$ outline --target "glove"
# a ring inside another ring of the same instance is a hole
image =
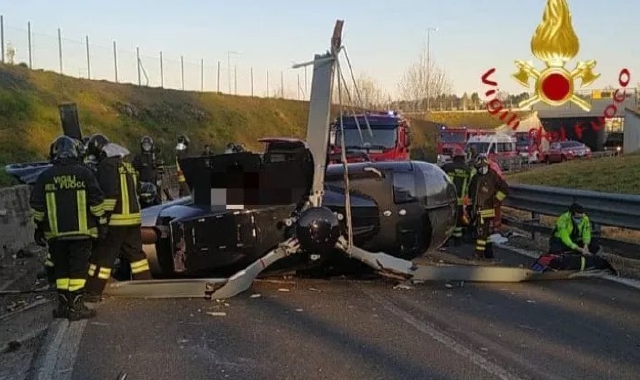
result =
[[[101,240],[106,240],[108,233],[108,226],[103,224],[98,226],[98,239]]]
[[[43,229],[41,227],[37,227],[34,232],[34,240],[37,245],[43,247],[47,245],[47,242],[45,238]]]
[[[591,255],[590,250],[589,252],[588,246],[584,246],[580,248],[579,249],[579,250],[583,255],[587,256]]]

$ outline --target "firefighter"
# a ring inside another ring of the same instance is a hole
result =
[[[136,155],[132,163],[133,167],[137,172],[138,177],[142,185],[141,201],[148,205],[156,205],[161,203],[160,193],[162,168],[162,161],[156,155],[156,151],[153,139],[149,136],[144,136],[140,142],[141,153]]]
[[[180,167],[179,160],[187,157],[187,150],[190,143],[189,138],[185,135],[180,135],[177,140],[177,144],[175,148],[176,160],[176,166],[178,178],[179,192],[179,197],[184,197],[189,195],[190,191],[188,185],[187,185],[185,176]]]
[[[455,148],[453,152],[453,161],[444,165],[443,169],[447,174],[455,185],[457,193],[457,199],[458,203],[457,210],[458,219],[452,235],[454,245],[459,246],[462,241],[464,227],[468,222],[466,206],[468,202],[468,187],[471,174],[471,170],[465,161],[466,158],[465,153],[461,148]]]
[[[136,155],[133,161],[133,167],[138,171],[138,177],[141,182],[145,182],[156,183],[159,176],[159,170],[162,164],[155,154],[155,148],[153,140],[150,136],[144,136],[140,142],[140,146],[141,150],[140,154]]]
[[[201,155],[204,156],[209,156],[213,155],[213,153],[211,149],[210,145],[206,144],[208,145],[205,145],[203,151]]]
[[[471,145],[471,146],[467,148],[466,153],[466,161],[468,165],[472,165],[475,161],[477,157],[477,152],[475,146]]]
[[[490,169],[490,163],[488,158],[484,155],[479,155],[475,164],[476,173],[472,177],[469,187],[468,193],[470,197],[473,216],[477,232],[475,251],[476,257],[489,259],[493,258],[493,251],[492,244],[488,239],[491,233],[491,221],[495,216],[495,201],[501,202],[506,198],[508,189],[507,183],[494,171]]]
[[[98,302],[105,287],[111,275],[118,254],[130,263],[133,280],[140,280],[151,279],[149,264],[145,254],[142,249],[141,230],[141,209],[138,196],[138,189],[139,185],[135,169],[123,157],[125,149],[115,144],[110,144],[108,139],[102,134],[97,134],[92,136],[88,144],[88,152],[97,158],[97,176],[98,182],[104,193],[105,203],[104,208],[109,227],[107,239],[96,244],[92,252],[89,265],[87,287],[88,299],[93,302]]]
[[[88,309],[85,304],[85,286],[87,278],[88,260],[92,246],[92,238],[106,239],[106,223],[103,194],[92,172],[80,163],[79,145],[71,137],[61,136],[52,143],[50,158],[53,166],[40,174],[32,191],[30,202],[36,226],[34,239],[41,246],[45,240],[49,244],[51,261],[54,267],[58,300],[57,308],[53,312],[54,318],[66,318],[73,320],[92,318],[96,315],[95,310]]]

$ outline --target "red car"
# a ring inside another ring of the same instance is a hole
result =
[[[578,158],[590,158],[592,154],[591,149],[581,142],[570,140],[558,142],[550,144],[549,150],[545,156],[545,163],[553,163],[562,162]]]

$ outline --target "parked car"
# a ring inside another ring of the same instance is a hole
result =
[[[549,164],[552,163],[562,162],[579,158],[590,158],[592,154],[591,149],[581,142],[570,140],[558,142],[550,144],[549,150],[545,156],[545,162]]]

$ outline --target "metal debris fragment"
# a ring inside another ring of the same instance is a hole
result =
[[[446,282],[445,287],[450,289],[454,287],[452,284],[448,283],[447,284]]]
[[[290,290],[291,289],[283,288],[279,288],[278,291],[283,292],[289,292]]]
[[[301,312],[304,310],[301,308],[296,308],[295,311],[297,312]]]
[[[206,312],[207,315],[214,316],[226,316],[226,312]]]
[[[261,296],[261,294],[255,293],[257,294],[253,294],[249,297],[252,298],[260,298]]]
[[[399,283],[392,288],[395,289],[402,289],[409,290],[414,289],[414,287],[403,283]]]

